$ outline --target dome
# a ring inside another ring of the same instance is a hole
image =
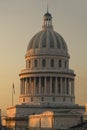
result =
[[[29,51],[31,49],[46,49],[44,48],[48,49],[47,48],[51,49],[49,48],[54,49],[58,49],[63,50],[67,52],[67,46],[65,41],[61,35],[54,31],[50,29],[47,29],[39,32],[35,35],[33,37],[30,41],[28,46],[27,51]]]
[[[44,16],[43,27],[42,25],[42,30],[34,35],[31,39],[28,45],[25,57],[26,63],[26,68],[22,70],[20,74],[19,75],[21,80],[20,81],[21,86],[20,97],[20,103],[39,104],[52,104],[52,106],[56,104],[60,105],[61,104],[70,104],[70,105],[74,103],[74,77],[75,75],[73,70],[69,69],[69,57],[67,45],[65,41],[61,35],[55,31],[54,30],[52,24],[52,18],[51,14],[47,11],[47,12]]]
[[[48,11],[46,14],[45,12],[44,18],[44,22],[42,28],[42,30],[34,35],[31,39],[28,45],[27,50],[27,56],[31,55],[31,51],[34,56],[36,53],[36,56],[38,51],[38,55],[42,54],[42,53],[46,54],[51,53],[49,54],[54,53],[54,55],[56,55],[69,56],[68,53],[68,49],[65,41],[61,35],[55,31],[54,30],[52,24],[52,17],[50,13]]]

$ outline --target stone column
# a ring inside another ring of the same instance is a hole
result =
[[[74,79],[72,79],[71,82],[71,95],[75,96],[74,95]]]
[[[66,78],[66,94],[69,95],[70,93],[70,89],[69,86],[70,88],[69,83],[69,78]]]
[[[62,95],[62,76],[60,79],[60,92]]]
[[[23,92],[22,91],[23,84],[22,86],[23,83],[21,78],[20,80],[20,96]]]
[[[34,94],[35,89],[34,91],[35,88],[34,87],[34,76],[32,79],[32,93]]]
[[[26,78],[26,94],[28,94],[28,78]]]
[[[56,76],[55,78],[55,94],[59,93],[58,92],[58,81]]]
[[[46,86],[47,88],[46,81],[46,77],[44,77],[45,79],[45,84],[44,82],[45,86],[45,93],[44,91],[45,95],[47,93],[47,89]]]
[[[33,60],[31,58],[31,65],[30,69],[34,68],[33,67]]]
[[[32,91],[31,89],[32,85],[31,87],[31,76],[30,79],[30,87],[29,85],[30,91],[30,95]]]
[[[57,82],[58,86],[57,84],[57,93],[60,94],[60,90],[61,86],[60,81],[60,77],[58,77]]]
[[[68,78],[68,95],[70,95],[70,78]]]
[[[30,85],[31,83],[31,92],[33,95],[34,91],[34,78],[33,77],[29,78],[31,79],[30,83],[31,81]]]
[[[24,91],[24,95],[25,93],[25,78],[24,81],[24,87],[23,85]]]
[[[41,77],[39,77],[39,94],[41,94]]]
[[[27,80],[27,91],[29,95],[29,90],[30,92],[29,87],[29,77]]]
[[[71,77],[69,82],[70,92],[70,97],[72,94],[72,88],[71,84],[72,82]]]
[[[69,88],[68,85],[68,78],[66,78],[66,94],[68,95],[69,90],[67,89]]]
[[[26,93],[26,83],[27,79],[25,79],[25,95]]]
[[[22,79],[22,94],[24,94],[24,79]]]
[[[34,77],[34,94],[36,94],[36,77]]]
[[[28,94],[30,94],[30,78],[28,78]]]
[[[65,77],[65,81],[64,90],[64,95],[66,95],[66,79]]]
[[[50,94],[52,94],[52,77],[50,77]]]

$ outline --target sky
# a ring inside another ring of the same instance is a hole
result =
[[[19,103],[20,83],[20,81],[19,74],[22,69],[25,69],[25,56],[27,47],[30,40],[34,35],[42,29],[43,21],[43,17],[47,10],[47,2],[49,6],[49,11],[52,15],[53,19],[53,23],[54,29],[55,31],[62,35],[62,36],[65,40],[67,44],[69,53],[70,55],[70,69],[74,70],[76,75],[75,80],[75,90],[76,104],[85,105],[87,101],[87,57],[87,5],[87,0],[0,0],[0,107],[2,110],[2,114],[5,112],[6,108],[11,106],[12,104],[12,84],[14,83],[15,88],[14,101],[14,105]]]

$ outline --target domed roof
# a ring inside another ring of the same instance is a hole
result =
[[[35,52],[35,53],[37,52],[33,50],[35,50],[39,49],[39,53],[40,52],[44,51],[44,53],[49,51],[49,49],[54,51],[56,55],[57,54],[60,53],[62,55],[69,56],[68,53],[68,51],[66,43],[62,36],[58,33],[53,30],[52,21],[52,17],[50,13],[48,11],[44,16],[44,25],[42,27],[42,31],[39,32],[33,36],[29,43],[27,48],[27,52],[29,55],[28,51],[29,53],[30,51],[31,50]]]
[[[49,48],[54,49],[58,49],[63,50],[67,52],[67,46],[64,39],[63,39],[61,35],[51,29],[46,29],[44,30],[43,30],[39,32],[35,35],[33,37],[30,41],[28,46],[27,51],[29,51],[31,49],[46,49],[44,48],[48,49],[47,48],[51,49]]]

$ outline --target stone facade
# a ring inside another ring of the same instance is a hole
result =
[[[52,112],[47,111],[47,112],[42,113],[44,114],[40,114],[30,115],[29,118],[29,127],[33,127],[36,128],[34,127],[39,128],[53,128],[53,123],[54,125],[53,121],[54,123],[54,115],[53,117],[54,113]]]
[[[32,128],[45,128],[60,129],[66,129],[73,126],[81,123],[81,114],[74,112],[69,111],[67,112],[68,111],[63,112],[65,111],[57,113],[56,111],[55,113],[48,111],[45,112],[41,114],[38,114],[37,116],[37,114],[29,116],[29,127]]]
[[[85,110],[83,106],[76,105],[72,106],[74,105],[69,106],[54,104],[56,105],[52,104],[44,104],[36,105],[20,104],[22,105],[17,105],[13,107],[8,108],[7,111],[7,118],[6,116],[7,123],[7,127],[10,128],[15,127],[19,129],[20,128],[21,130],[22,126],[24,128],[36,128],[34,127],[41,128],[47,128],[49,127],[53,129],[53,128],[57,129],[62,128],[68,128],[74,125],[76,125],[81,122],[81,117],[84,113],[84,109]],[[48,123],[46,124],[46,123],[44,119],[46,119],[50,122]],[[43,125],[43,121],[45,124],[45,125]],[[48,127],[47,125],[48,124]]]

